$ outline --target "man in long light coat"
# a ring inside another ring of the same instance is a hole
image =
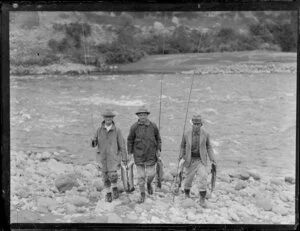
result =
[[[209,158],[212,164],[216,166],[216,162],[210,140],[210,135],[202,127],[202,120],[201,115],[195,115],[192,119],[192,129],[188,130],[184,135],[181,144],[181,148],[179,160],[182,158],[186,161],[184,163],[186,170],[186,176],[184,182],[184,189],[186,197],[189,197],[190,191],[194,177],[197,176],[199,183],[198,188],[200,196],[200,205],[205,207],[205,198],[207,190],[207,183],[208,171],[207,167]]]
[[[120,129],[116,127],[113,118],[115,117],[115,113],[110,109],[106,109],[102,115],[104,119],[99,128],[98,128],[92,141],[92,147],[97,147],[96,160],[101,169],[102,173],[102,177],[105,188],[107,192],[106,195],[106,201],[110,202],[114,199],[117,199],[119,196],[117,185],[117,181],[118,177],[117,172],[121,165],[121,161],[125,162],[127,157],[126,150],[125,142]]]

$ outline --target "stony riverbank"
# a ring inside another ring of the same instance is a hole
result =
[[[215,191],[208,195],[207,208],[203,208],[198,205],[199,200],[196,188],[192,188],[191,198],[186,200],[181,192],[173,198],[171,186],[176,174],[176,163],[165,164],[165,177],[161,191],[156,189],[155,195],[147,196],[145,204],[136,204],[139,194],[138,190],[129,194],[122,192],[120,198],[110,203],[104,201],[105,193],[100,173],[95,164],[78,165],[71,163],[63,163],[59,157],[64,153],[52,152],[11,151],[11,223],[35,222],[90,223],[184,223],[243,224],[293,224],[295,220],[295,180],[293,176],[283,176],[279,178],[272,178],[272,176],[264,176],[254,170],[241,172],[223,169],[218,169],[218,174]],[[122,191],[122,186],[121,181],[118,188]]]

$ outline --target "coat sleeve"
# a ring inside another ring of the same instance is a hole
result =
[[[185,156],[186,152],[186,137],[187,136],[183,135],[180,147],[180,154],[179,159],[183,158]]]
[[[153,123],[154,129],[155,137],[157,144],[157,150],[161,151],[161,138],[160,133],[157,126],[155,126],[157,125]]]
[[[127,138],[127,150],[129,154],[133,153],[133,149],[135,137],[135,128],[136,128],[135,124],[131,126],[128,137]]]
[[[117,136],[118,150],[121,154],[122,156],[122,160],[124,160],[125,161],[127,157],[125,142],[125,140],[120,129],[118,129],[117,132]]]
[[[216,162],[215,159],[215,158],[213,150],[210,139],[210,135],[208,133],[207,135],[206,142],[206,146],[208,155],[211,162]]]

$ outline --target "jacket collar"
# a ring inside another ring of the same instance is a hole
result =
[[[143,122],[139,120],[138,121],[137,123],[140,125],[144,125],[145,124],[147,126],[151,125],[150,124],[149,118],[148,120],[147,118],[145,122]]]
[[[112,122],[112,126],[110,130],[114,130],[115,128],[115,124],[113,120]],[[101,127],[104,128],[105,128],[105,122],[104,120],[101,124]]]

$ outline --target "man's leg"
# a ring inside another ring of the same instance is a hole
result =
[[[139,198],[138,203],[143,203],[145,200],[145,183],[146,175],[145,166],[143,165],[136,165],[137,173],[138,183],[141,195],[140,200]]]
[[[146,165],[146,170],[147,182],[147,186],[148,194],[151,195],[153,194],[153,189],[151,184],[155,176],[156,172],[156,165],[154,164],[155,165],[147,166]]]
[[[118,178],[117,171],[111,171],[109,172],[108,173],[108,177],[111,183],[112,193],[113,199],[117,199],[119,196],[119,194],[117,186],[117,182]]]
[[[106,200],[107,202],[111,202],[112,200],[111,185],[111,183],[109,179],[108,172],[102,172],[102,179],[104,184],[104,188],[106,192]]]
[[[200,196],[200,205],[204,207],[206,206],[205,200],[207,189],[207,182],[208,172],[206,166],[202,164],[202,161],[199,165],[199,167],[197,173],[198,182],[199,182],[198,188]]]
[[[190,188],[191,190],[193,180],[197,172],[197,169],[199,164],[199,160],[192,160],[191,165],[187,168],[186,169],[186,176],[184,182],[184,189],[186,198],[188,198],[190,195]]]

